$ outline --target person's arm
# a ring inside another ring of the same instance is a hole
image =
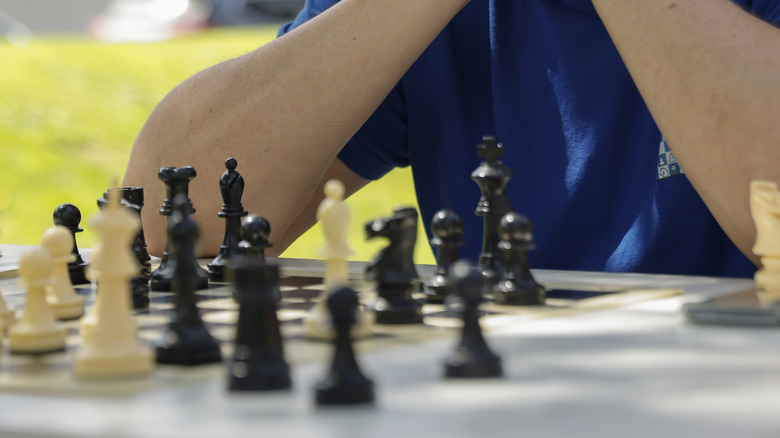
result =
[[[780,182],[780,36],[780,30],[752,16],[728,0],[592,0],[659,127],[692,184],[727,234],[744,253],[756,260],[751,253],[755,232],[749,209],[749,184],[752,179],[760,178]]]
[[[333,162],[338,152],[378,106],[410,66],[468,0],[343,0],[330,9],[278,39],[248,54],[212,67],[183,82],[161,101],[142,129],[133,147],[123,184],[144,186],[146,198],[143,220],[149,251],[157,255],[163,250],[165,236],[164,218],[157,213],[163,197],[162,183],[157,178],[157,170],[163,166],[193,165],[199,174],[191,184],[189,193],[197,212],[194,217],[200,226],[202,251],[207,255],[215,253],[223,239],[224,222],[216,216],[222,202],[217,186],[226,158],[233,156],[238,162],[237,169],[245,179],[244,206],[247,211],[263,216],[271,223],[274,254],[284,249],[298,232],[314,220],[310,218],[298,218],[300,213],[314,213],[304,207],[327,170],[343,164]],[[346,184],[348,193],[366,183],[349,171]]]

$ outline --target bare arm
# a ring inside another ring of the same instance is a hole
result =
[[[688,177],[721,226],[742,251],[750,256],[755,233],[749,209],[749,181],[759,178],[780,182],[780,54],[780,30],[751,16],[728,0],[593,0],[594,5],[607,28],[652,114]]]
[[[190,195],[198,212],[194,216],[201,228],[201,247],[205,254],[214,254],[222,240],[223,223],[215,214],[222,207],[217,185],[227,157],[234,157],[246,182],[243,205],[247,211],[264,216],[272,225],[271,240],[279,252],[313,219],[303,218],[296,220],[312,194],[334,162],[337,153],[377,107],[413,62],[468,0],[342,0],[339,4],[286,35],[246,55],[209,68],[179,85],[158,105],[141,131],[134,145],[123,184],[144,186],[147,201],[143,221],[150,252],[157,254],[163,250],[165,231],[164,218],[156,213],[163,197],[162,185],[156,175],[159,167],[193,165],[199,173],[190,188]],[[363,184],[356,178],[349,190]]]

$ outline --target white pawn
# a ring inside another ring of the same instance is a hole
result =
[[[46,302],[46,288],[49,286],[53,264],[52,260],[48,253],[42,249],[36,248],[22,255],[19,262],[19,276],[26,289],[26,299],[22,314],[18,322],[9,328],[8,346],[11,353],[21,353],[38,354],[61,351],[65,350],[65,340],[66,332],[57,322],[53,313]]]
[[[756,241],[752,251],[761,258],[762,268],[757,271],[754,278],[759,290],[758,295],[762,302],[768,304],[780,301],[780,194],[774,182],[759,180],[753,180],[750,186],[750,202],[751,212],[756,228]]]
[[[71,282],[68,267],[68,263],[76,260],[76,256],[72,253],[74,245],[72,234],[66,227],[60,225],[50,228],[44,233],[41,239],[41,247],[49,253],[53,261],[53,268],[52,283],[47,290],[47,302],[58,319],[63,320],[75,319],[81,317],[84,313],[84,298],[77,294]]]
[[[81,320],[81,347],[75,356],[74,369],[76,376],[82,378],[108,378],[148,374],[153,368],[153,356],[150,348],[141,344],[137,335],[137,326],[131,312],[130,296],[130,281],[138,272],[138,264],[131,250],[131,244],[140,225],[138,218],[120,205],[120,193],[117,189],[108,192],[109,203],[92,223],[99,236],[99,244],[92,256],[91,269],[93,278],[99,285],[96,302],[88,316]]]
[[[343,201],[345,189],[343,183],[337,180],[329,180],[324,187],[325,198],[318,207],[317,218],[321,224],[324,235],[324,244],[318,255],[325,258],[324,290],[318,302],[312,308],[303,322],[303,333],[306,338],[318,340],[329,340],[335,338],[335,331],[332,326],[331,317],[326,305],[328,293],[339,287],[348,285],[348,279],[347,258],[354,253],[349,246],[347,241],[350,219],[350,211]],[[373,315],[361,309],[357,316],[357,322],[352,329],[352,335],[356,338],[363,338],[372,336]]]

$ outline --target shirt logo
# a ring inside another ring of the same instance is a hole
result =
[[[670,177],[684,173],[682,169],[670,149],[668,144],[664,138],[662,138],[660,143],[657,166],[657,178],[659,181]]]

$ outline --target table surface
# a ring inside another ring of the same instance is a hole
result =
[[[679,314],[680,305],[751,287],[751,280],[675,276],[538,270],[533,273],[542,284],[602,284],[647,287],[684,288],[684,295],[557,318],[521,320],[487,332],[486,339],[504,361],[505,377],[501,379],[454,381],[442,379],[442,359],[453,347],[454,339],[442,339],[361,354],[358,359],[363,369],[376,383],[377,404],[370,407],[321,408],[314,405],[312,386],[325,374],[327,363],[305,363],[292,369],[292,391],[248,394],[228,393],[223,378],[120,397],[63,397],[18,393],[0,393],[0,437],[118,437],[302,436],[335,437],[364,436],[397,438],[404,435],[434,437],[489,436],[568,437],[572,436],[639,437],[649,436],[780,437],[780,330],[688,325]],[[320,261],[279,261],[304,269],[319,269]],[[11,272],[7,261],[0,265],[0,275]],[[422,267],[423,276],[431,267]],[[359,271],[360,263],[350,267]]]

